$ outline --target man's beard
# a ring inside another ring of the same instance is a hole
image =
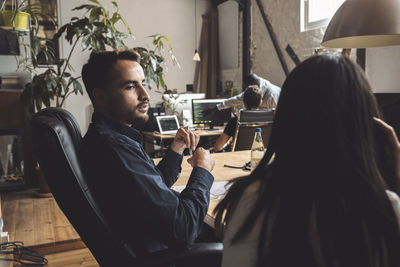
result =
[[[131,125],[132,124],[143,124],[147,122],[149,118],[149,116],[146,112],[146,114],[143,114],[143,116],[136,116],[133,118],[132,119]]]

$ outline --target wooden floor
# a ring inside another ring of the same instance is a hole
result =
[[[5,193],[1,194],[0,209],[4,219],[4,231],[8,232],[10,237],[10,241],[23,241],[24,245],[33,249],[37,252],[45,256],[48,260],[48,266],[54,267],[75,266],[99,266],[96,261],[79,236],[59,208],[53,197],[47,198],[40,198],[35,195],[35,189],[20,191]],[[12,266],[12,262],[8,263],[1,261],[0,267],[6,266],[7,267]],[[17,263],[13,266],[22,266]]]

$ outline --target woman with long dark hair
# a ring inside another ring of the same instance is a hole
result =
[[[399,188],[399,143],[392,129],[379,119],[380,115],[369,84],[361,70],[347,58],[329,55],[310,57],[293,70],[284,83],[278,104],[267,153],[252,174],[234,181],[225,199],[216,207],[216,226],[224,235],[224,247],[223,266],[256,266],[279,267],[304,266],[311,267],[400,267]]]

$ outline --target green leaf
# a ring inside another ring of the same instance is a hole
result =
[[[113,6],[117,9],[118,9],[118,5],[117,2],[113,1],[111,2]]]
[[[73,84],[73,86],[75,94],[79,93],[78,92],[83,95],[83,92],[82,87],[80,83],[77,79],[74,79]]]
[[[97,6],[93,5],[89,5],[85,4],[87,5],[83,5],[73,8],[72,11],[84,9],[88,9],[89,10]]]
[[[120,20],[121,17],[120,14],[119,14],[116,12],[115,12],[110,20],[111,24],[113,25]]]
[[[99,5],[101,5],[98,0],[88,0],[91,2],[95,3]]]
[[[163,89],[167,89],[167,86],[164,80],[163,76],[160,76],[160,79],[159,79],[161,86]]]
[[[150,57],[150,61],[152,69],[155,71],[156,71],[157,67],[157,61],[154,57]]]
[[[88,35],[83,36],[81,43],[82,51],[86,50],[88,48],[89,44],[89,38],[92,36],[88,34]]]
[[[101,13],[101,7],[96,7],[92,9],[90,13],[89,19],[89,23],[93,23],[93,22],[98,20]]]
[[[69,25],[70,24],[66,24],[62,26],[57,32],[54,36],[53,39],[55,40],[59,39],[59,38],[65,31]]]
[[[103,6],[101,9],[103,16],[104,20],[103,18],[104,24],[105,25],[107,25],[107,17],[106,10]]]
[[[64,93],[67,93],[68,90],[66,89],[68,89],[67,82],[63,77],[61,80],[61,88],[58,88],[57,93],[59,95],[61,95],[61,89],[63,89]]]

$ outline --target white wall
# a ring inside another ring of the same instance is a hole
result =
[[[374,91],[379,92],[400,92],[400,46],[389,46],[391,47],[368,48],[366,54],[366,73],[369,80]]]
[[[195,64],[192,59],[195,47],[195,31],[194,8],[195,0],[119,0],[118,2],[121,14],[131,28],[132,32],[136,36],[136,40],[130,40],[125,43],[130,47],[140,46],[152,48],[152,38],[146,38],[146,36],[159,33],[167,35],[172,43],[174,51],[181,65],[181,70],[173,66],[170,60],[167,61],[168,65],[168,71],[166,75],[166,82],[169,89],[176,89],[180,92],[186,91],[186,84],[192,84],[194,78]],[[65,108],[72,112],[77,119],[81,127],[82,132],[85,133],[90,119],[89,112],[90,101],[87,96],[75,95],[71,95],[66,101]],[[61,24],[68,22],[71,17],[80,15],[77,11],[72,12],[71,9],[76,6],[81,5],[84,1],[74,0],[69,1],[61,1]],[[80,73],[82,65],[88,60],[89,52],[82,53],[78,48],[72,58],[71,62],[77,73]],[[197,34],[199,39],[201,28],[201,14],[205,14],[210,5],[210,0],[197,0]],[[153,105],[161,100],[161,94],[156,92],[156,88],[150,92],[151,104]],[[69,44],[64,41],[62,45],[63,56],[67,56],[70,48]],[[102,3],[107,3],[103,0]]]

